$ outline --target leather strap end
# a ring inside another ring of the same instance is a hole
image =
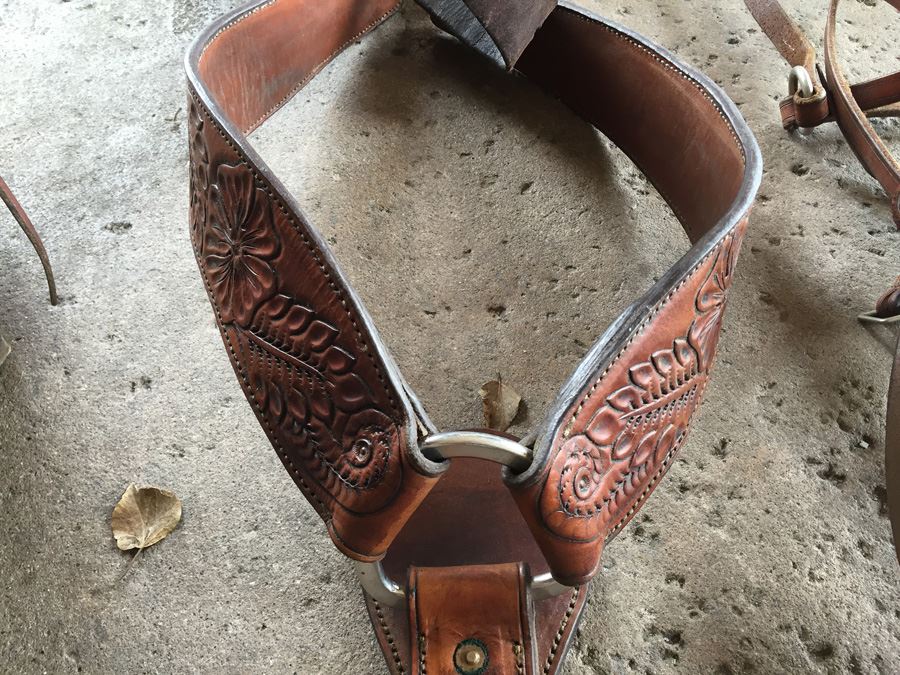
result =
[[[556,0],[418,0],[419,4],[430,14],[435,25],[511,71],[541,26],[556,6]]]
[[[506,673],[520,675],[535,675],[534,614],[529,590],[527,566],[521,563],[433,568],[410,568],[408,604],[413,675],[424,675],[428,673],[459,673],[463,675],[475,675],[483,673]]]
[[[382,560],[393,541],[406,524],[409,517],[418,510],[419,506],[439,480],[441,475],[427,476],[417,471],[409,460],[409,451],[404,451],[400,459],[400,464],[404,478],[403,485],[387,508],[368,514],[364,514],[341,508],[335,508],[325,517],[329,535],[336,547],[349,558],[363,562],[374,562]]]
[[[12,215],[19,225],[28,239],[38,256],[42,265],[48,285],[50,301],[54,306],[59,303],[54,276],[48,254],[36,229],[22,206],[4,180],[0,177],[0,201],[4,202]]]

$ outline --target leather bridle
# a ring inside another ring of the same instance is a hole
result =
[[[784,129],[808,131],[822,124],[836,122],[850,147],[865,169],[881,185],[889,199],[894,224],[900,229],[900,166],[870,122],[868,118],[900,116],[900,71],[853,85],[845,77],[837,56],[836,39],[838,0],[830,0],[824,40],[824,70],[818,62],[814,46],[776,0],[745,0],[747,6],[761,27],[791,67],[789,82],[789,96],[779,103]],[[893,369],[888,396],[885,454],[886,483],[895,550],[900,561],[900,332],[895,341]],[[876,301],[874,309],[858,316],[861,322],[876,326],[900,326],[900,275]],[[896,9],[900,11],[900,0],[885,0]]]
[[[604,332],[562,388],[544,421],[525,442],[484,431],[439,433],[401,375],[363,305],[318,232],[246,138],[341,51],[394,13],[399,0],[258,0],[212,24],[193,44],[187,58],[190,118],[191,234],[194,250],[229,357],[250,404],[292,478],[323,519],[336,546],[358,564],[372,623],[392,673],[484,673],[557,673],[586,598],[586,586],[597,571],[603,548],[630,520],[662,478],[683,443],[708,381],[742,237],[762,171],[758,146],[735,106],[713,82],[639,35],[566,2],[522,0],[421,0],[435,22],[490,58],[556,96],[628,154],[663,196],[691,240],[690,250]]]

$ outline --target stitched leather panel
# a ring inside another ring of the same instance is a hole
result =
[[[583,583],[595,574],[605,542],[624,526],[654,488],[683,443],[709,377],[725,302],[749,208],[744,190],[758,163],[758,152],[743,123],[714,84],[623,27],[562,4],[546,22],[520,60],[519,69],[531,79],[551,90],[626,152],[655,185],[676,214],[695,247],[595,345],[564,388],[545,432],[537,437],[533,466],[520,476],[509,476],[507,482],[556,579],[571,586]],[[576,63],[591,73],[591,86],[587,86]]]
[[[190,120],[191,240],[227,350],[241,384],[271,442],[298,486],[325,520],[333,540],[344,553],[360,560],[377,560],[437,479],[409,460],[417,445],[409,404],[374,347],[375,340],[341,276],[309,226],[265,176],[192,90],[189,99]]]
[[[575,400],[553,438],[550,455],[541,479],[535,484],[511,488],[557,580],[572,585],[583,583],[595,573],[605,543],[619,532],[650,495],[684,443],[693,416],[703,396],[715,355],[723,314],[744,230],[743,221],[697,268],[658,305],[652,308],[644,322],[603,372],[598,374]]]
[[[426,568],[414,567],[410,569],[408,598],[412,661],[411,672],[416,675],[461,673],[465,675],[485,673],[500,673],[512,675],[535,675],[535,646],[533,640],[532,612],[527,584],[527,572],[523,564],[512,564],[476,565],[457,567]]]
[[[394,9],[391,0],[266,0],[214,26],[190,53],[189,72],[199,94],[191,91],[191,236],[227,350],[249,401],[286,467],[326,522],[335,542],[345,553],[363,561],[380,557],[431,489],[443,467],[430,464],[418,453],[412,408],[396,372],[367,317],[321,239],[243,136],[307,82],[329,59]],[[564,5],[555,10],[522,58],[522,71],[557,94],[623,149],[661,190],[695,245],[614,328],[606,342],[610,358],[586,358],[553,411],[563,422],[546,425],[536,479],[512,486],[514,499],[556,577],[576,585],[592,576],[606,538],[617,532],[651,491],[681,445],[708,378],[746,212],[759,179],[758,151],[740,117],[700,75],[669,60],[667,55],[626,30]],[[585,587],[539,602],[533,624],[520,561],[542,557],[528,535],[509,546],[510,534],[486,540],[481,562],[519,570],[490,581],[452,530],[436,547],[420,545],[437,528],[427,503],[397,539],[384,565],[392,577],[434,555],[426,564],[467,566],[447,572],[417,570],[416,579],[427,577],[425,603],[408,616],[400,609],[368,604],[392,672],[444,671],[454,638],[480,626],[502,672],[557,672],[585,601]],[[455,487],[455,501],[470,519],[485,512],[476,504],[495,496],[472,489],[477,481],[465,480]],[[492,597],[503,616],[483,616],[477,600]],[[479,597],[457,597],[446,581],[466,580],[459,590]],[[309,40],[291,41],[301,26]]]

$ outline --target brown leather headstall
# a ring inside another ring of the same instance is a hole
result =
[[[807,131],[827,122],[836,122],[847,142],[864,168],[883,188],[889,199],[894,224],[900,229],[900,166],[872,125],[868,118],[900,116],[900,71],[853,85],[846,78],[837,59],[836,36],[838,0],[830,0],[824,40],[824,73],[817,61],[815,47],[776,0],[745,0],[746,5],[763,30],[792,68],[789,75],[789,96],[779,103],[784,129]],[[900,562],[900,332],[895,343],[893,373],[888,395],[885,453],[886,483],[895,550]],[[900,275],[878,299],[873,310],[860,315],[859,320],[873,326],[900,326]],[[885,0],[895,9],[900,10],[900,0]]]
[[[395,12],[398,0],[259,0],[214,22],[192,46],[187,57],[190,116],[191,240],[227,351],[250,404],[292,478],[323,519],[336,546],[356,563],[374,627],[391,673],[557,673],[605,546],[640,508],[680,451],[707,384],[744,229],[762,172],[758,145],[734,105],[712,81],[639,35],[568,3],[521,0],[420,0],[435,22],[484,54],[557,97],[626,153],[666,200],[690,239],[691,249],[605,331],[565,383],[544,422],[523,442],[484,431],[439,433],[403,379],[361,301],[301,209],[246,138],[341,51]]]

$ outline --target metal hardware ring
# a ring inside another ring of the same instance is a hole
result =
[[[406,600],[406,593],[404,589],[386,575],[381,562],[367,563],[354,560],[355,567],[361,584],[366,593],[378,603],[385,606],[394,607],[401,606]],[[559,583],[548,572],[534,577],[531,582],[530,586],[534,600],[538,601],[557,596],[572,590],[572,588]]]
[[[489,460],[507,466],[514,472],[519,473],[527,469],[532,461],[533,451],[517,442],[507,438],[490,433],[474,431],[455,431],[435,434],[427,437],[421,444],[421,451],[428,458],[437,461],[457,457],[468,457]]]
[[[507,466],[513,472],[520,473],[530,466],[533,456],[533,450],[513,440],[492,433],[473,431],[456,431],[434,434],[428,437],[421,443],[421,451],[427,458],[437,461],[459,457],[467,457],[488,460]],[[355,561],[356,570],[361,584],[367,594],[380,604],[394,608],[405,602],[406,594],[403,588],[387,576],[381,562],[368,563]],[[530,585],[535,601],[557,596],[572,589],[557,582],[548,571],[533,578]]]
[[[798,65],[789,70],[788,85],[789,95],[793,96],[799,92],[801,98],[809,98],[813,96],[815,89],[811,76],[805,67]]]

